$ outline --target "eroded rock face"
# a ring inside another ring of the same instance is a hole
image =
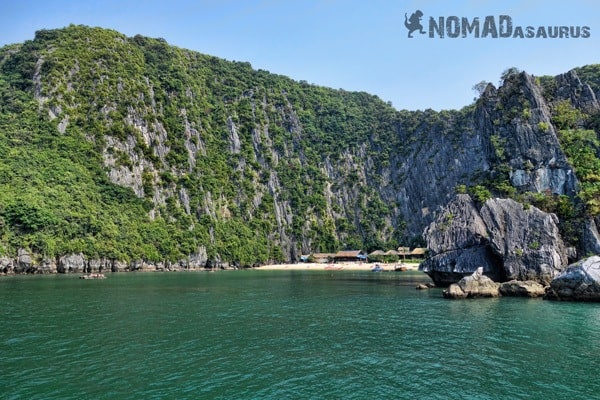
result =
[[[27,250],[23,249],[19,249],[16,261],[14,268],[14,272],[19,273],[28,273],[32,272],[33,265],[33,261],[31,255]]]
[[[465,194],[458,194],[443,210],[439,218],[434,221],[426,228],[424,233],[428,240],[429,249],[434,255],[456,250],[469,248],[487,244],[487,229],[485,224],[469,195]]]
[[[555,215],[546,213],[534,207],[525,208],[519,203],[510,199],[489,199],[479,212],[467,194],[458,195],[438,215],[435,221],[425,230],[424,235],[432,255],[420,266],[420,270],[426,272],[438,286],[447,286],[474,272],[481,267],[482,273],[495,281],[502,282],[510,280],[533,281],[546,285],[560,272],[567,263],[566,250],[559,233],[557,225],[558,221]]]
[[[489,233],[491,250],[502,259],[504,273],[508,279],[514,279],[522,281],[531,280],[546,284],[548,284],[567,263],[566,249],[560,236],[557,215],[546,213],[532,206],[525,210],[521,204],[510,199],[493,199],[487,201],[481,209],[481,214]]]
[[[56,262],[52,259],[44,258],[41,262],[37,269],[36,273],[48,274],[52,274],[57,273],[57,269]]]
[[[596,302],[600,301],[600,256],[592,256],[592,257],[582,260],[570,266],[561,274],[552,280],[548,289],[547,289],[545,298],[549,299],[560,300],[592,301]]]
[[[482,267],[484,274],[499,279],[497,261],[489,250],[487,229],[484,222],[469,195],[465,194],[458,194],[442,211],[434,221],[425,229],[424,234],[431,255],[425,262],[421,264],[420,269],[428,274],[437,286],[447,286],[458,281],[462,278],[475,272],[477,268]]]
[[[433,256],[424,261],[420,266],[420,270],[427,273],[437,286],[444,287],[457,282],[464,277],[470,275],[480,267],[483,268],[483,273],[499,281],[503,279],[502,270],[498,265],[501,261],[492,253],[487,245],[481,245],[468,248],[453,250]]]
[[[57,268],[57,272],[62,273],[70,272],[74,272],[79,273],[86,272],[86,265],[85,260],[82,254],[70,254],[60,258]]]

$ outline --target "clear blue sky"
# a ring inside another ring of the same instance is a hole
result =
[[[262,69],[324,86],[369,92],[401,109],[456,109],[471,103],[475,94],[471,86],[483,80],[497,83],[503,70],[513,66],[535,75],[554,75],[582,65],[600,63],[600,3],[596,0],[464,1],[336,0],[151,0],[145,1],[123,0],[88,1],[82,0],[1,0],[0,5],[0,46],[33,39],[35,30],[61,28],[72,23],[110,28],[131,36],[138,34],[166,39],[169,44],[232,60],[248,61],[257,69]],[[590,37],[586,39],[469,38],[434,38],[414,33],[415,39],[409,39],[404,24],[405,13],[410,15],[419,8],[423,13],[422,25],[428,30],[429,17],[479,17],[482,26],[485,16],[510,15],[514,26],[590,26]]]

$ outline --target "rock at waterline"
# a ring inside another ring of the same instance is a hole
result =
[[[435,285],[430,283],[424,284],[420,283],[422,284],[417,284],[415,288],[417,290],[427,290],[435,287]]]
[[[549,287],[546,291],[545,299],[558,300],[591,301],[600,302],[600,256],[593,256],[571,265],[551,282]]]
[[[456,299],[463,298],[486,297],[498,297],[500,294],[499,290],[500,286],[500,283],[495,282],[483,274],[483,268],[479,267],[472,275],[462,278],[458,283],[450,285],[448,289],[443,292],[443,296],[446,298]]]
[[[545,295],[545,287],[541,284],[537,282],[533,281],[524,281],[510,280],[512,281],[505,282],[500,285],[499,291],[502,296],[519,297],[541,297]]]
[[[447,286],[471,274],[479,267],[483,267],[483,273],[493,280],[501,282],[510,280],[535,281],[546,286],[567,264],[566,249],[559,233],[557,217],[553,214],[546,213],[532,206],[527,208],[512,199],[490,199],[478,211],[469,195],[459,194],[441,212],[423,233],[431,256],[420,265],[420,270],[427,273],[438,286]]]

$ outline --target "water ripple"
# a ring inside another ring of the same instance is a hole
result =
[[[522,299],[495,299],[472,301],[444,301],[439,290],[414,291],[414,282],[427,279],[421,275],[352,273],[240,272],[209,274],[114,274],[97,286],[68,277],[0,278],[1,321],[4,329],[0,344],[0,398],[29,399],[198,399],[295,399],[304,398],[350,399],[383,398],[410,399],[539,399],[558,398],[586,399],[595,397],[600,389],[596,375],[600,362],[593,351],[600,342],[600,308],[592,304],[559,303]]]

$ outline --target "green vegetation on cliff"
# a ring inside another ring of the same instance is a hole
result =
[[[510,181],[516,170],[528,173],[544,166],[542,162],[517,165],[512,157],[518,149],[508,133],[519,123],[540,136],[551,130],[550,121],[541,120],[517,73],[505,76],[506,88],[493,95],[486,89],[477,103],[458,111],[398,111],[369,93],[328,89],[253,68],[246,62],[232,62],[167,45],[166,41],[139,36],[129,38],[115,31],[73,25],[63,29],[37,31],[34,40],[0,48],[0,251],[13,256],[19,248],[27,248],[41,257],[53,258],[68,253],[84,253],[87,257],[125,260],[178,261],[204,250],[207,257],[248,265],[257,262],[295,260],[304,252],[330,252],[345,248],[360,248],[367,251],[418,243],[422,231],[436,206],[443,204],[454,187],[471,191],[481,200],[492,195],[516,197],[531,189]],[[564,123],[560,104],[553,109],[553,123],[560,132],[561,143],[581,182],[580,196],[591,215],[598,215],[598,118],[590,111],[582,111],[586,125]],[[600,74],[597,67],[590,66],[579,69],[586,82],[597,90]],[[556,79],[545,77],[538,82],[548,102],[556,95]],[[575,193],[556,193],[574,204]],[[481,111],[492,100],[490,110]]]
[[[248,63],[231,62],[169,46],[164,40],[141,37],[128,38],[114,31],[73,25],[64,30],[38,31],[34,40],[0,49],[0,122],[2,247],[6,254],[24,246],[47,257],[80,251],[91,257],[179,261],[204,246],[210,256],[245,264],[290,258],[282,252],[282,240],[309,237],[312,251],[334,251],[344,244],[362,247],[365,237],[381,245],[398,243],[380,220],[390,209],[363,181],[379,177],[356,174],[365,161],[353,157],[357,149],[368,151],[374,164],[385,164],[392,149],[397,113],[388,105],[371,95],[317,87],[263,71],[253,71]],[[346,208],[327,199],[331,185],[347,186],[357,202]],[[334,181],[322,169],[325,164],[334,166]],[[348,169],[336,167],[346,158]],[[277,219],[288,219],[281,234],[282,223]],[[355,222],[360,220],[360,233],[356,229]]]

